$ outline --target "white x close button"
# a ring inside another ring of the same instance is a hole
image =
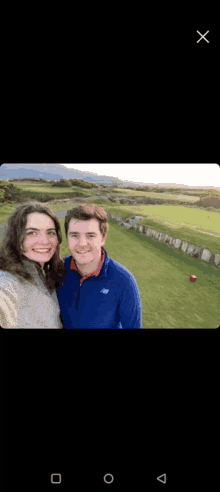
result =
[[[200,39],[204,39],[208,44],[210,42],[205,38],[206,34],[210,33],[209,32],[208,30],[203,36],[198,30],[196,32],[202,37],[196,42],[198,43],[202,40]]]

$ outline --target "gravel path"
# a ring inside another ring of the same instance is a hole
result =
[[[56,215],[60,218],[62,219],[65,218],[67,211],[58,211],[60,212],[56,212]]]

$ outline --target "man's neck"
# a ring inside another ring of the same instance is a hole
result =
[[[89,266],[85,266],[85,268],[78,266],[76,262],[76,265],[78,270],[81,275],[84,276],[88,274],[91,274],[96,271],[97,268],[99,264],[100,260],[100,259],[94,263],[92,262]]]

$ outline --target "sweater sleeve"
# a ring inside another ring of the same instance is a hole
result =
[[[142,306],[139,287],[133,275],[131,275],[126,284],[123,290],[120,298],[119,307],[119,319],[122,329],[140,329],[142,324]]]
[[[18,325],[17,314],[18,296],[16,292],[16,282],[12,282],[9,290],[7,286],[7,281],[1,278],[0,287],[0,328],[19,328]]]

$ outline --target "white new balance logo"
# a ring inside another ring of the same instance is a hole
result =
[[[105,289],[103,288],[101,292],[102,293],[107,294],[109,291],[109,289]]]

